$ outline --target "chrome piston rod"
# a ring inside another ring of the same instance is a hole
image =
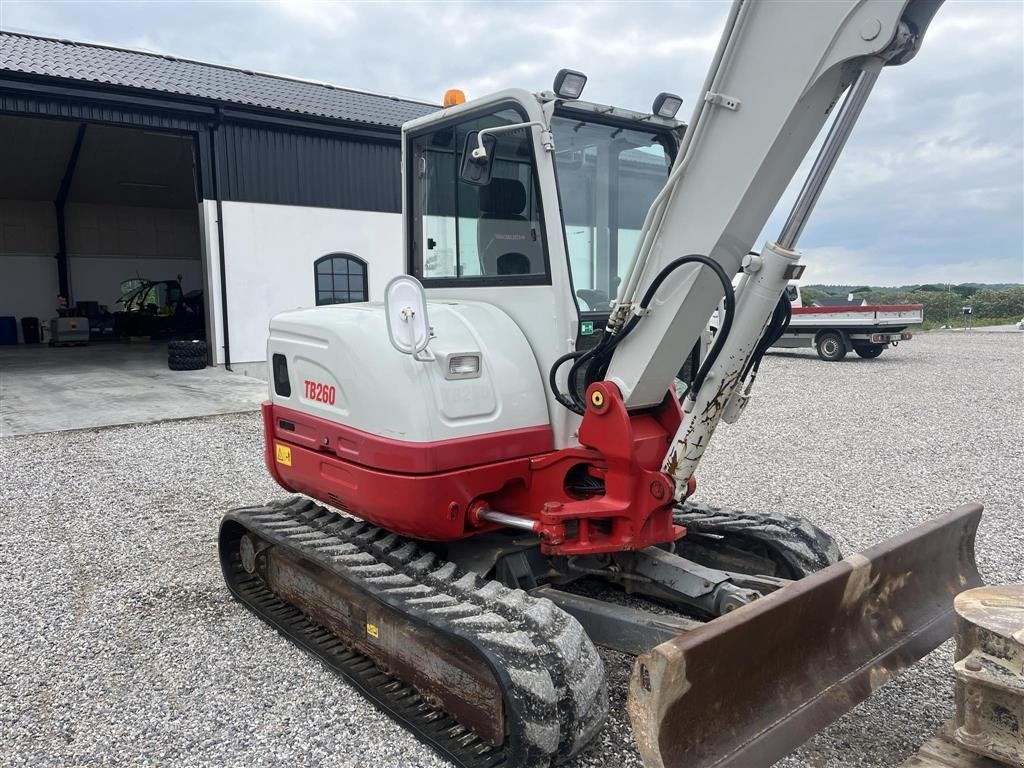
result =
[[[794,205],[776,243],[787,250],[793,250],[809,218],[875,83],[884,64],[883,59],[875,57],[867,62],[850,88]]]
[[[476,510],[476,516],[480,519],[508,527],[527,531],[538,532],[540,525],[538,521],[519,516],[501,512],[487,508]]]

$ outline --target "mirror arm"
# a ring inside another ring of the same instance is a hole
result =
[[[477,135],[477,146],[471,153],[473,159],[478,162],[484,162],[487,158],[487,151],[483,143],[484,136],[509,132],[526,128],[537,127],[542,131],[541,138],[542,144],[547,151],[554,151],[554,142],[552,134],[545,124],[539,121],[527,122],[487,128],[480,130]]]
[[[427,346],[422,349],[413,353],[412,358],[419,362],[434,362],[436,358],[433,353]],[[406,322],[411,322],[416,314],[415,310],[411,307],[402,307],[399,315],[402,320]],[[428,340],[434,338],[433,328],[429,327]]]
[[[427,347],[420,351],[413,353],[412,358],[416,361],[425,363],[428,362],[434,362],[436,358],[432,351]]]

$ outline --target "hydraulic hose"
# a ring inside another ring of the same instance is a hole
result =
[[[549,384],[556,399],[559,403],[568,409],[580,415],[584,414],[584,409],[576,403],[571,397],[564,394],[560,391],[557,382],[557,372],[564,363],[571,359],[577,358],[584,353],[573,351],[560,356],[551,367],[549,371]],[[568,382],[571,392],[573,388],[571,378]]]
[[[792,315],[792,302],[784,292],[773,313],[772,320],[757,346],[753,354],[742,372],[741,381],[745,381],[749,373],[753,372],[755,376],[764,355],[770,347],[778,341],[788,328]]]
[[[661,270],[647,289],[639,305],[640,310],[646,310],[663,282],[676,269],[689,263],[699,263],[712,268],[722,283],[726,296],[727,316],[720,334],[723,340],[728,334],[732,321],[732,316],[735,304],[733,287],[728,277],[719,264],[708,257],[698,254],[690,254],[674,260]],[[596,365],[592,364],[587,374],[587,385],[604,378],[610,361],[610,353],[635,327],[643,315],[637,314],[631,318],[617,335],[612,336],[611,342],[601,350],[601,361]],[[718,349],[712,349],[712,353],[716,359],[722,344],[718,344]],[[577,361],[577,368],[582,361]]]
[[[584,390],[591,384],[604,378],[611,360],[611,353],[634,329],[651,303],[661,285],[673,271],[687,264],[698,263],[713,269],[725,292],[725,316],[711,349],[690,385],[689,392],[697,391],[718,357],[731,329],[735,308],[735,292],[730,278],[720,264],[707,256],[699,254],[688,254],[672,261],[661,270],[648,287],[639,305],[640,312],[634,315],[617,333],[607,330],[598,344],[587,352],[569,352],[558,358],[549,370],[549,383],[558,402],[573,412],[582,415],[586,409],[585,401],[576,384],[579,372],[584,364],[593,360],[587,371]],[[568,394],[562,394],[557,385],[557,370],[569,360],[575,360],[568,374]]]
[[[688,259],[702,263],[712,268],[722,285],[724,292],[725,314],[711,349],[692,380],[687,391],[688,396],[696,393],[702,386],[708,373],[718,358],[731,330],[735,309],[735,292],[730,278],[720,264],[705,256],[691,256],[676,260]],[[646,295],[644,301],[648,300]]]

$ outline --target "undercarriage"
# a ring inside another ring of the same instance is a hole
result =
[[[638,656],[629,702],[641,752],[650,764],[719,765],[708,754],[709,739],[690,711],[683,724],[676,712],[691,705],[672,680],[662,681],[666,649],[696,637],[689,653],[713,653],[716,663],[687,672],[740,682],[737,688],[709,683],[695,693],[703,706],[730,712],[720,699],[741,692],[745,665],[758,664],[763,691],[798,691],[803,700],[832,695],[867,666],[876,670],[867,689],[843,693],[863,699],[882,678],[888,653],[905,651],[891,631],[879,633],[877,621],[896,626],[918,644],[938,641],[950,612],[938,603],[913,604],[922,594],[956,594],[964,582],[979,583],[969,553],[980,508],[964,508],[937,527],[938,535],[908,537],[910,548],[879,553],[874,583],[852,581],[832,538],[803,519],[692,505],[681,506],[675,517],[694,531],[674,546],[596,557],[546,557],[529,535],[492,534],[470,545],[415,542],[298,497],[265,506],[232,510],[221,523],[220,554],[225,577],[233,594],[266,622],[335,671],[441,755],[461,766],[545,766],[575,755],[591,741],[607,715],[608,693],[597,644]],[[721,634],[735,609],[793,594],[798,604],[789,615],[770,610],[758,638],[765,645],[795,629],[790,648],[777,647],[766,665],[750,646],[749,626],[739,647],[716,639],[713,649],[698,640],[701,633]],[[889,561],[910,565],[960,551],[923,584],[908,592],[881,571]],[[795,723],[774,737],[785,745],[808,736],[800,708],[782,700],[782,704],[761,700],[765,718]],[[800,632],[815,638],[817,625],[835,627],[836,589],[845,589],[852,611],[839,636],[818,647],[798,639]],[[664,716],[677,720],[668,751],[658,740]],[[830,590],[799,590],[800,584],[831,573]],[[866,629],[860,620],[865,611],[877,617]],[[670,707],[644,700],[668,696]],[[685,731],[703,735],[691,745]],[[804,663],[817,656],[821,667]]]
[[[293,642],[319,658],[435,750],[458,765],[476,768],[504,765],[542,766],[580,751],[602,725],[607,711],[607,692],[601,660],[579,624],[548,601],[482,579],[412,542],[360,521],[331,512],[309,501],[297,498],[260,507],[233,510],[221,526],[220,555],[227,584],[238,599]]]

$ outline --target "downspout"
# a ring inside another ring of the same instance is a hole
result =
[[[219,178],[220,160],[218,136],[222,118],[219,105],[216,109],[216,120],[210,127],[211,156],[212,160],[211,179],[216,205],[216,214],[221,302],[221,318],[223,334],[224,368],[232,372],[230,350],[227,288],[226,279],[226,266],[222,200]]]

